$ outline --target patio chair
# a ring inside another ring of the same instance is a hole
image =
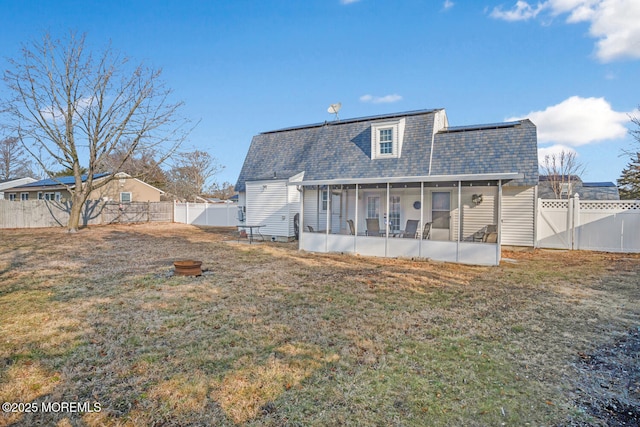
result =
[[[355,228],[353,220],[347,220],[347,223],[349,227],[350,235],[355,235]]]
[[[473,242],[482,242],[493,243],[497,242],[497,225],[486,225],[481,229],[473,235]]]
[[[379,219],[377,218],[368,218],[370,219],[366,219],[367,228],[366,233],[367,236],[379,236],[385,233],[381,233],[379,225]]]
[[[416,238],[417,234],[417,229],[419,224],[419,220],[407,220],[406,227],[405,225],[405,230],[400,232],[399,237],[406,238]]]
[[[485,228],[484,235],[482,241],[488,243],[497,243],[497,225],[487,225]]]
[[[430,237],[431,230],[432,224],[431,222],[427,222],[424,227],[422,235],[422,239],[429,239]]]

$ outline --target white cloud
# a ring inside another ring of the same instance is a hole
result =
[[[536,3],[534,7],[528,1],[518,0],[512,9],[505,11],[501,7],[497,7],[492,10],[490,17],[511,21],[520,21],[536,18],[541,12],[546,11],[553,17],[568,14],[566,22],[571,23],[588,22],[590,26],[589,32],[590,36],[596,39],[596,55],[599,60],[606,62],[626,58],[640,58],[640,1],[636,0],[548,0]]]
[[[340,0],[340,3],[345,5],[355,3],[361,0]]]
[[[503,11],[501,6],[494,8],[490,15],[491,17],[508,21],[517,21],[528,20],[537,16],[546,6],[546,2],[541,4],[539,2],[535,8],[525,1],[518,0],[513,8],[507,11]]]
[[[554,154],[559,155],[563,151],[566,153],[573,153],[577,156],[579,156],[575,149],[564,145],[556,144],[549,147],[538,148],[538,161],[541,166],[544,162],[545,156]]]
[[[614,111],[609,103],[603,98],[585,98],[573,96],[556,105],[551,106],[542,111],[532,111],[525,117],[530,119],[537,126],[538,134],[538,142],[543,143],[565,144],[571,146],[578,146],[600,141],[623,138],[628,134],[625,126],[629,121],[629,113]],[[521,119],[521,117],[506,119],[510,121]]]
[[[384,96],[375,96],[367,94],[360,97],[360,101],[363,102],[376,104],[387,103],[391,103],[398,102],[404,98],[400,95],[396,94],[392,94]]]
[[[445,0],[444,4],[443,5],[444,10],[448,10],[452,8],[455,4],[453,1],[449,0]]]

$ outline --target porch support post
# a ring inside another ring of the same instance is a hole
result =
[[[358,208],[359,188],[359,184],[355,184],[355,211],[354,222],[355,220],[354,227],[354,253],[357,253],[357,247],[358,225]]]
[[[422,244],[424,239],[425,241],[425,236],[423,235],[424,231],[424,182],[421,182],[420,189],[420,230],[419,234],[420,238],[419,247],[419,257],[422,258]]]
[[[316,184],[316,226],[316,230],[320,230],[320,213],[322,200],[321,199],[320,186]]]
[[[331,216],[332,204],[331,186],[327,184],[327,201],[326,222],[325,245],[325,253],[328,252],[328,242],[330,227],[330,220]]]
[[[502,186],[502,180],[498,180],[498,204],[497,227],[497,233],[498,233],[497,237],[496,260],[496,265],[499,265],[501,257],[501,250],[502,228],[502,199],[503,195]]]
[[[390,204],[390,184],[391,183],[387,182],[386,193],[386,204],[385,211],[386,209],[385,231],[385,257],[389,256],[388,255],[388,248],[389,228],[390,214],[389,210]]]
[[[301,185],[300,198],[300,207],[299,222],[298,239],[299,251],[303,248],[303,244],[304,218],[304,195],[305,187]]]
[[[462,217],[461,193],[461,182],[463,181],[458,181],[458,211],[457,220],[456,253],[456,262],[459,262],[460,244]]]

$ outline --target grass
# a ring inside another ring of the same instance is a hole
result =
[[[582,413],[571,400],[572,364],[583,354],[640,325],[640,256],[558,251],[504,252],[513,261],[491,268],[405,260],[300,253],[293,244],[237,244],[227,229],[202,229],[178,224],[93,227],[71,236],[59,229],[0,230],[0,401],[34,403],[66,401],[100,403],[101,412],[0,414],[0,425],[218,425],[280,426],[285,425],[561,425]],[[175,259],[196,258],[214,273],[198,278],[166,277]]]

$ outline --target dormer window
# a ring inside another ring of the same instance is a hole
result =
[[[371,151],[373,159],[398,158],[401,156],[402,143],[404,134],[405,119],[399,119],[399,120],[376,123],[372,124],[372,132]]]
[[[379,129],[379,151],[381,155],[389,154],[392,155],[393,153],[393,129],[391,128]]]

